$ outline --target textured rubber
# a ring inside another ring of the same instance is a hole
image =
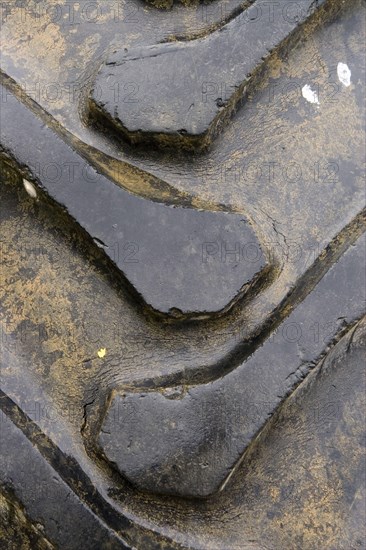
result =
[[[59,3],[15,2],[2,7],[0,170],[0,549],[87,549],[135,548],[139,550],[193,548],[199,550],[365,549],[365,419],[365,196],[364,179],[365,5],[360,0],[311,2],[221,1],[148,5],[141,0]]]

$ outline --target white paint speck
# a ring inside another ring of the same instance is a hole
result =
[[[346,87],[349,87],[351,83],[351,72],[347,64],[340,62],[339,62],[337,66],[337,73],[339,81]]]
[[[305,99],[309,102],[313,104],[320,105],[317,93],[311,89],[310,85],[307,84],[303,86],[302,90],[302,94]]]
[[[36,189],[32,183],[27,180],[23,178],[23,185],[26,191],[30,197],[35,198],[37,197],[37,193]]]

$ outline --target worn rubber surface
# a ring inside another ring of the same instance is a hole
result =
[[[212,0],[208,3],[155,1],[41,2],[32,1],[1,6],[0,223],[0,549],[202,549],[206,550],[365,549],[365,375],[366,323],[364,131],[365,57],[365,5],[361,0],[306,2]]]

